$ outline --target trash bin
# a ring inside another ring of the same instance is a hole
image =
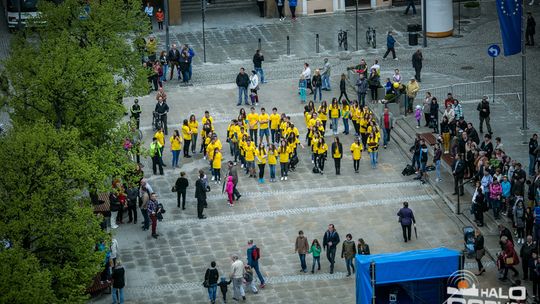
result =
[[[422,25],[420,24],[408,24],[407,27],[407,32],[417,32],[422,31]]]
[[[416,32],[410,32],[409,35],[409,44],[410,46],[414,46],[418,45],[418,33]]]

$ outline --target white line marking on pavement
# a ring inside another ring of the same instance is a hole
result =
[[[331,212],[339,210],[363,207],[368,207],[400,203],[404,201],[425,201],[432,200],[432,196],[428,195],[419,195],[415,196],[411,196],[377,200],[349,202],[345,203],[333,202],[325,206],[284,209],[269,211],[265,211],[249,213],[243,213],[227,215],[209,217],[203,220],[194,218],[165,221],[161,222],[160,225],[170,226],[172,225],[176,226],[196,224],[212,224],[218,222],[228,222],[235,221],[235,222],[248,220],[282,216],[286,216],[327,211]]]

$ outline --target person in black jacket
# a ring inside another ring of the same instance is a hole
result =
[[[404,241],[404,242],[411,241],[411,228],[414,223],[415,226],[416,222],[413,211],[409,208],[408,202],[403,202],[403,208],[402,208],[398,211],[397,215],[399,218],[399,223],[401,224]]]
[[[206,204],[206,196],[207,188],[206,183],[204,180],[205,175],[203,171],[199,169],[199,178],[196,182],[195,187],[196,189],[195,194],[195,198],[197,198],[197,215],[199,219],[205,219],[206,217],[207,216],[203,215],[204,208]]]
[[[484,121],[485,121],[489,135],[493,134],[491,129],[490,120],[490,107],[488,99],[488,96],[484,95],[482,98],[481,102],[479,103],[477,107],[477,111],[479,111],[479,127],[480,133],[483,133],[483,127]]]
[[[175,185],[175,186],[177,193],[177,206],[179,209],[181,200],[182,200],[182,210],[185,210],[186,192],[187,187],[189,186],[189,182],[185,176],[187,174],[184,172],[180,172],[180,177],[176,180]]]
[[[454,191],[453,195],[458,195],[463,196],[464,194],[463,181],[465,169],[465,164],[462,158],[461,154],[457,154],[455,159],[452,165],[452,173],[454,177]]]
[[[536,23],[534,18],[530,12],[527,13],[526,25],[526,29],[525,33],[526,39],[526,45],[530,46],[534,46],[534,39]]]
[[[538,151],[539,144],[538,143],[538,135],[534,133],[529,142],[529,174],[531,177],[534,176],[535,172],[536,163]]]
[[[340,175],[340,168],[341,160],[343,156],[343,147],[338,137],[336,136],[331,146],[331,150],[332,156],[334,160],[335,165],[336,175]]]
[[[266,83],[265,81],[263,68],[262,67],[262,62],[264,61],[264,57],[262,53],[258,48],[256,51],[256,52],[253,57],[254,70],[259,74],[261,84],[262,83]]]
[[[232,280],[227,281],[226,278],[222,277],[219,283],[217,284],[220,288],[222,295],[224,304],[225,302],[226,304],[226,295],[228,291],[228,285],[231,284]]]
[[[167,135],[168,133],[167,114],[169,111],[169,107],[165,100],[161,97],[160,96],[158,102],[156,105],[154,110],[158,115],[159,113],[159,118],[161,119],[164,130],[164,134]]]
[[[120,260],[121,259],[117,259],[116,264],[112,271],[112,278],[113,282],[112,287],[112,304],[124,304],[124,298],[123,289],[125,286],[125,270]]]
[[[335,227],[333,224],[329,224],[328,229],[325,233],[323,239],[323,248],[326,252],[326,254],[327,258],[330,263],[330,274],[332,274],[334,269],[336,249],[338,244],[340,241],[339,235],[335,229]]]
[[[341,98],[344,96],[348,103],[350,103],[350,101],[347,95],[346,90],[346,75],[344,74],[341,75],[340,84],[340,95],[338,99],[338,103],[341,103]]]
[[[217,262],[213,261],[211,263],[211,267],[207,269],[205,275],[204,282],[208,290],[208,296],[211,303],[214,304],[216,300],[216,294],[218,283],[219,273],[217,269],[216,268],[216,263]]]
[[[439,105],[436,98],[434,96],[431,101],[430,108],[430,122],[433,128],[433,133],[439,133],[438,117],[439,109]]]
[[[419,49],[413,54],[412,59],[412,63],[413,67],[415,70],[415,74],[414,79],[415,77],[416,81],[421,82],[421,73],[423,57],[422,53],[420,49]]]
[[[481,261],[482,257],[485,255],[484,238],[479,228],[476,228],[475,231],[474,243],[475,259],[477,261],[478,267],[478,273],[475,275],[480,275],[485,272],[485,269]]]
[[[245,72],[245,68],[240,68],[240,71],[236,78],[236,83],[238,87],[238,101],[237,106],[240,106],[242,103],[242,94],[244,97],[244,104],[249,105],[247,98],[247,90],[250,82],[249,77]]]
[[[169,62],[170,72],[170,80],[172,80],[175,68],[176,67],[177,72],[178,76],[178,80],[181,80],[181,72],[179,66],[180,57],[180,53],[178,49],[177,48],[176,44],[172,44],[172,46],[168,53],[168,54],[167,58]]]

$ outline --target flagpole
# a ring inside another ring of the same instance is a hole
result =
[[[525,37],[525,33],[526,17],[524,9],[525,7],[525,0],[521,0],[522,9],[521,28],[521,46],[522,68],[522,130],[528,130],[527,121],[527,102],[526,79],[526,58]]]

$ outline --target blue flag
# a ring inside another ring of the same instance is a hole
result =
[[[521,39],[522,33],[521,29],[522,9],[522,0],[497,0],[496,2],[504,50],[504,55],[507,56],[513,55],[521,52]]]

